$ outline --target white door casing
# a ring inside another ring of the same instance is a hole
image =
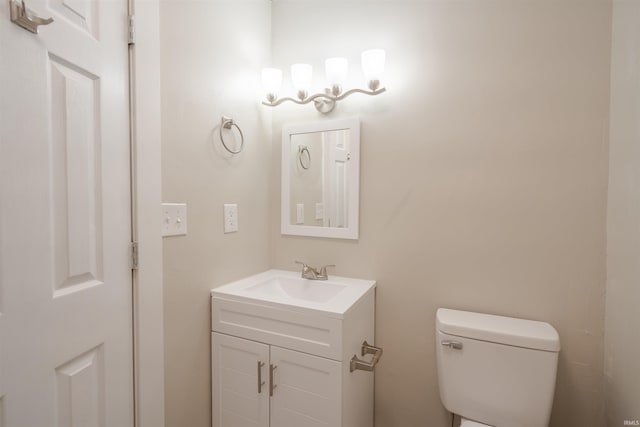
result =
[[[0,427],[45,426],[105,426],[124,427],[133,425],[132,293],[129,260],[131,225],[126,21],[127,9],[125,0],[51,0],[28,3],[27,7],[40,17],[51,17],[56,21],[33,35],[9,21],[8,2],[0,2],[0,392]]]

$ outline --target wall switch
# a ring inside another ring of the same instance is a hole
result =
[[[168,236],[187,235],[187,205],[184,203],[162,203],[162,236]]]
[[[224,204],[224,233],[228,233],[237,232],[239,228],[238,221],[238,204]]]
[[[296,224],[304,224],[305,220],[304,219],[304,205],[303,203],[300,203],[296,204]]]
[[[315,206],[315,219],[318,220],[323,220],[324,218],[324,204],[322,203],[316,203]]]

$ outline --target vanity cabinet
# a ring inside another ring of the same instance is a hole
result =
[[[327,359],[214,332],[212,336],[212,381],[214,410],[213,411],[213,427],[265,427],[336,426],[340,425],[341,400],[341,363]]]
[[[297,304],[297,299],[284,300],[282,296],[272,297],[273,293],[258,295],[258,286],[272,286],[274,280],[284,288],[291,280],[291,293],[306,289],[310,295],[311,287],[331,286],[332,282],[310,284],[284,271],[272,270],[265,273],[212,290],[212,427],[373,427],[374,371],[353,370],[355,357],[370,360],[363,352],[363,342],[374,342],[374,314],[375,282],[350,279],[332,284],[346,287],[341,292],[343,303],[334,298],[331,306],[328,302]]]

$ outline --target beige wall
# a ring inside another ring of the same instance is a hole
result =
[[[606,307],[605,362],[607,416],[609,426],[621,426],[625,420],[640,420],[640,352],[638,303],[640,298],[640,174],[640,4],[637,0],[614,0],[611,83],[610,169],[608,224],[608,271]]]
[[[162,46],[163,200],[189,204],[189,236],[164,239],[166,398],[166,426],[209,427],[210,419],[209,291],[213,286],[272,267],[295,269],[294,258],[317,264],[337,263],[336,274],[377,279],[377,342],[386,349],[376,377],[376,427],[445,427],[450,422],[439,401],[434,354],[434,312],[442,306],[550,321],[560,331],[562,346],[552,426],[605,426],[602,376],[611,4],[608,0],[432,0],[273,0],[253,0],[165,1],[161,3]],[[294,60],[313,63],[318,88],[322,79],[322,60],[331,55],[349,56],[356,85],[360,50],[377,46],[388,49],[387,93],[375,98],[355,95],[340,104],[330,118],[359,116],[362,122],[361,221],[359,242],[280,236],[279,209],[280,129],[284,123],[323,119],[312,107],[282,105],[274,110],[272,138],[270,110],[257,103],[257,72],[267,63],[271,46],[276,64],[286,69]],[[215,134],[222,113],[236,118],[248,138],[244,153],[231,159],[222,150]],[[623,380],[626,352],[609,352],[610,400],[617,399],[619,389],[632,390]],[[239,203],[240,233],[222,234],[222,203]],[[616,319],[617,304],[607,317],[612,331],[629,318]],[[615,282],[610,282],[609,305],[615,304]],[[626,335],[609,334],[611,346]],[[630,281],[619,299],[631,296]],[[620,403],[619,416],[628,416]]]
[[[356,85],[360,51],[376,46],[387,49],[386,93],[374,98],[356,95],[340,103],[331,118],[359,116],[362,122],[360,240],[352,241],[281,236],[279,221],[280,132],[283,123],[323,119],[311,106],[282,105],[273,112],[272,266],[294,270],[294,258],[316,264],[337,263],[336,274],[377,279],[377,343],[386,350],[376,375],[376,427],[445,427],[450,422],[439,401],[434,350],[434,315],[437,307],[448,307],[550,321],[559,331],[562,344],[552,427],[602,427],[605,422],[602,388],[606,210],[611,4],[608,0],[485,0],[357,0],[273,0],[273,54],[276,64],[286,69],[291,62],[312,62],[320,88],[324,58],[341,54],[350,58]]]
[[[269,112],[258,104],[256,98],[259,90],[259,70],[268,59],[270,48],[270,2],[266,0],[228,0],[182,1],[167,0],[161,2],[163,200],[169,202],[187,202],[189,236],[164,238],[164,296],[166,396],[166,426],[171,427],[209,427],[211,422],[210,409],[210,289],[225,282],[267,269],[269,265],[269,186],[271,145]],[[222,150],[217,133],[222,114],[235,118],[246,136],[245,150],[232,158]],[[222,208],[224,203],[239,203],[239,233],[223,234]]]

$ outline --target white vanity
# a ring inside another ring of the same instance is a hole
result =
[[[374,376],[372,370],[383,351],[370,345],[374,343],[374,314],[375,282],[333,276],[326,280],[310,280],[301,278],[299,272],[270,270],[212,290],[212,369],[213,427],[328,427],[373,427]]]

